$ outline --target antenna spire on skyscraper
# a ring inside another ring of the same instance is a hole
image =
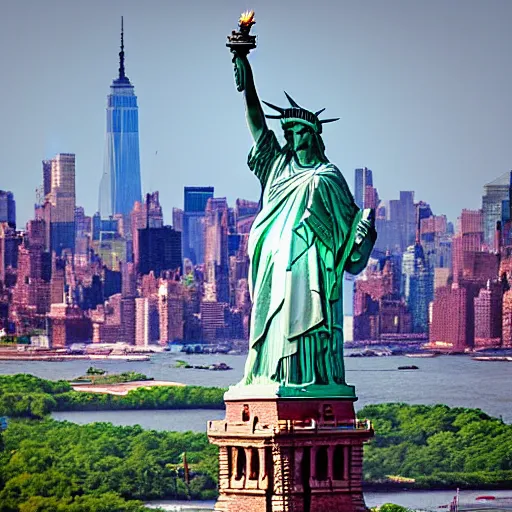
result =
[[[125,73],[124,50],[124,17],[121,17],[121,36],[119,58],[119,76],[112,81],[107,99],[107,136],[104,170],[100,185],[100,218],[106,220],[115,214],[129,215],[136,201],[141,202],[141,185],[139,147],[137,98],[133,86]]]
[[[119,54],[120,63],[119,72],[119,78],[121,79],[125,78],[124,56],[124,31],[123,16],[121,16],[121,50]]]

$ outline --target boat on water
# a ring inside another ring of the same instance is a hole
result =
[[[413,358],[428,358],[437,357],[438,354],[430,352],[419,352],[417,353],[409,353],[405,354],[406,357]]]
[[[473,360],[482,361],[507,361],[511,362],[512,360],[512,356],[473,356],[472,358]]]
[[[149,355],[124,354],[111,354],[107,356],[103,359],[112,360],[137,361],[148,361],[151,359]]]
[[[419,368],[418,366],[414,365],[407,365],[403,366],[399,366],[398,369],[399,370],[418,370]]]

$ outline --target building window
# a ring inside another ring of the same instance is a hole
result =
[[[316,454],[315,465],[315,474],[316,480],[323,481],[327,480],[328,476],[328,451],[327,447],[319,447]]]
[[[246,422],[250,420],[250,411],[248,403],[243,405],[242,417],[242,421]]]
[[[259,453],[257,449],[252,447],[251,451],[250,470],[249,480],[257,480],[259,476],[260,466],[259,457]]]
[[[329,422],[335,421],[335,417],[333,409],[331,405],[332,404],[325,404],[323,407],[323,417],[324,421]]]
[[[334,451],[332,464],[333,466],[333,480],[343,480],[344,458],[344,447],[341,445],[336,446]]]
[[[236,474],[235,478],[236,480],[240,480],[245,476],[246,464],[246,460],[245,449],[243,448],[238,447],[237,449],[236,447],[237,452],[236,465]]]
[[[230,479],[233,475],[233,448],[231,447],[227,447],[227,453],[228,473]]]

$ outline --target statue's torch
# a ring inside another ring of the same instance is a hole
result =
[[[241,56],[246,56],[252,49],[256,48],[256,36],[250,34],[251,27],[255,24],[254,17],[254,11],[246,11],[240,16],[239,23],[239,31],[233,30],[231,34],[227,37],[228,41],[226,44],[232,51],[237,53]]]

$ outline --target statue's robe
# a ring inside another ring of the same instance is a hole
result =
[[[362,244],[355,245],[354,240],[361,213],[340,171],[331,163],[322,163],[313,167],[303,167],[280,147],[273,131],[266,130],[249,154],[248,165],[258,178],[262,187],[262,208],[255,220],[249,236],[249,255],[250,259],[249,284],[253,306],[251,318],[249,355],[242,384],[260,384],[279,383],[286,386],[316,384],[345,384],[343,361],[342,275],[344,270],[354,274],[360,272],[366,264],[376,237],[375,230],[371,231]]]

